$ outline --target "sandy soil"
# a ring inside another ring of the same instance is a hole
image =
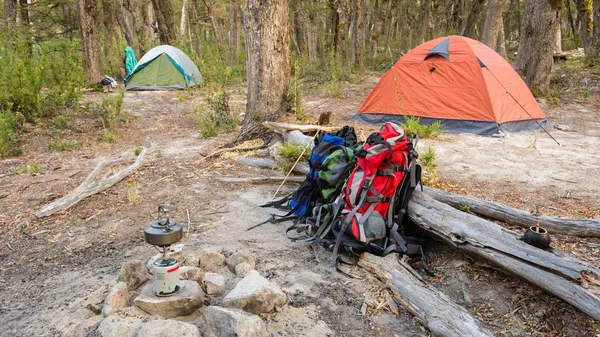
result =
[[[0,336],[83,336],[102,318],[87,307],[103,299],[123,263],[133,259],[147,260],[156,251],[143,241],[142,228],[153,220],[155,206],[165,204],[178,221],[187,223],[187,211],[190,215],[190,235],[182,242],[190,249],[212,246],[222,247],[228,251],[244,251],[256,256],[259,271],[281,285],[288,295],[289,303],[279,312],[267,318],[268,329],[275,336],[427,336],[428,332],[405,311],[396,316],[386,310],[374,310],[383,297],[383,286],[357,267],[350,269],[360,280],[346,278],[333,270],[327,262],[330,252],[319,250],[321,263],[317,263],[305,245],[292,243],[285,236],[286,224],[268,224],[251,231],[245,229],[270,215],[271,210],[257,207],[270,198],[277,186],[229,184],[217,181],[215,176],[254,176],[279,173],[237,165],[229,156],[208,160],[201,159],[234,136],[234,132],[212,139],[201,139],[196,131],[194,110],[204,99],[204,93],[143,92],[126,94],[124,108],[137,118],[123,125],[118,142],[111,144],[102,143],[98,116],[84,112],[73,117],[73,125],[59,133],[62,139],[85,140],[84,146],[72,152],[52,152],[46,149],[51,136],[42,128],[35,128],[24,138],[25,156],[0,160],[0,177],[0,226],[2,233],[0,248]],[[600,217],[599,181],[600,129],[597,102],[566,102],[560,108],[544,107],[552,123],[571,127],[567,132],[552,131],[560,146],[541,133],[534,148],[532,134],[512,134],[502,138],[486,138],[470,135],[444,135],[436,140],[423,140],[420,145],[435,148],[443,188],[530,209],[536,204],[543,205],[543,213],[564,216]],[[437,275],[426,278],[474,314],[499,336],[596,336],[595,322],[575,309],[529,284],[456,252],[441,244],[432,242],[427,253],[431,266],[438,270]],[[158,144],[158,150],[148,157],[142,168],[114,187],[81,202],[69,210],[42,220],[37,220],[31,215],[43,205],[67,193],[82,182],[101,157],[128,151],[133,159],[133,148],[152,141]],[[359,78],[343,87],[348,99],[326,99],[321,97],[322,88],[312,88],[305,97],[308,120],[316,120],[320,112],[332,111],[332,124],[343,125],[379,78],[373,75]],[[598,265],[599,240],[556,237],[557,248]],[[235,115],[243,111],[245,96],[236,89],[230,100]],[[37,175],[12,174],[18,167],[38,162],[41,170]],[[84,100],[98,102],[102,95],[90,93]],[[359,312],[364,302],[368,305],[366,316]],[[362,127],[360,131],[366,133],[372,128]]]

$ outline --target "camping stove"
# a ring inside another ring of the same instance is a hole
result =
[[[169,246],[181,240],[183,232],[182,225],[170,219],[169,212],[165,207],[159,205],[158,210],[158,218],[144,229],[145,242],[162,248],[162,255],[158,260],[153,263],[153,288],[155,296],[169,296],[175,294],[180,290],[179,281],[180,277],[179,268],[179,264],[176,259],[168,257]],[[160,218],[161,212],[164,213],[165,218]]]

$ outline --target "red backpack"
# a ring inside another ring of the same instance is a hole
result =
[[[382,256],[395,252],[423,256],[421,247],[408,243],[403,237],[402,223],[406,214],[409,199],[421,176],[421,167],[416,163],[417,159],[416,144],[418,137],[409,140],[402,129],[393,123],[386,123],[380,130],[371,134],[357,155],[357,165],[349,177],[341,197],[346,205],[332,225],[336,239],[334,249],[334,260],[337,264],[337,253],[340,245],[355,253],[366,251]]]

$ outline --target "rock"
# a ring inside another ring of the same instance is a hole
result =
[[[184,267],[180,267],[180,279],[183,280],[191,280],[196,281],[200,283],[203,281],[204,277],[204,273],[198,268],[197,267],[183,266]]]
[[[175,258],[178,262],[180,266],[182,266],[186,260],[184,255],[182,251],[183,251],[183,244],[179,244],[177,245],[171,246],[167,254],[167,257],[171,258]],[[154,255],[148,262],[146,266],[149,272],[152,273],[152,267],[153,263],[162,257],[162,253],[157,253],[159,254]]]
[[[98,331],[102,337],[131,337],[135,336],[137,329],[142,325],[142,320],[137,318],[127,317],[121,317],[117,314],[113,314],[105,318],[100,324],[98,328]]]
[[[237,276],[242,278],[246,276],[249,271],[254,269],[254,267],[247,263],[243,262],[238,264],[235,266],[235,273]]]
[[[210,306],[205,309],[202,315],[196,322],[203,337],[227,337],[231,336],[244,337],[260,337],[269,335],[263,322],[259,316],[247,313],[239,309],[224,308],[216,306]]]
[[[134,299],[134,304],[146,312],[152,315],[157,315],[161,317],[170,318],[187,315],[195,311],[203,305],[204,294],[199,284],[194,281],[185,280],[180,282],[181,290],[176,294],[166,297],[159,297],[154,295],[152,284],[146,285],[143,289],[139,296]]]
[[[135,260],[137,261],[131,261],[124,264],[121,269],[120,275],[118,280],[126,283],[129,290],[134,290],[149,280],[150,276],[146,267],[142,261]]]
[[[283,305],[286,301],[286,295],[280,290],[279,286],[270,282],[259,274],[256,270],[251,270],[227,295],[223,300],[223,306],[228,307],[239,308],[255,314],[266,313],[271,312],[275,307]]]
[[[223,275],[216,273],[209,273],[204,274],[204,286],[207,295],[222,295],[225,291],[225,279]]]
[[[250,270],[255,268],[255,262],[253,257],[240,253],[235,253],[228,257],[226,261],[227,265],[232,272],[236,272],[236,266],[241,263],[245,263],[249,265],[250,267],[249,271]]]
[[[109,316],[118,311],[119,309],[127,306],[129,301],[129,296],[126,282],[119,282],[112,287],[104,302],[102,309],[102,313],[104,317]]]
[[[197,327],[191,323],[187,323],[170,320],[151,320],[141,325],[135,336],[138,337],[200,337],[200,333]]]
[[[199,260],[199,266],[202,270],[210,272],[216,272],[225,265],[225,257],[220,253],[216,251],[211,249],[207,249],[200,255]]]

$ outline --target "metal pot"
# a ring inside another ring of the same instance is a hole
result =
[[[183,236],[183,227],[181,224],[171,220],[167,209],[162,206],[158,206],[158,218],[144,229],[145,241],[150,244],[162,247],[169,246],[181,240]],[[161,210],[164,214],[166,218],[160,218]]]
[[[550,247],[551,239],[550,234],[545,229],[540,227],[532,226],[526,230],[524,237],[524,241],[528,244],[541,249],[547,249]]]

